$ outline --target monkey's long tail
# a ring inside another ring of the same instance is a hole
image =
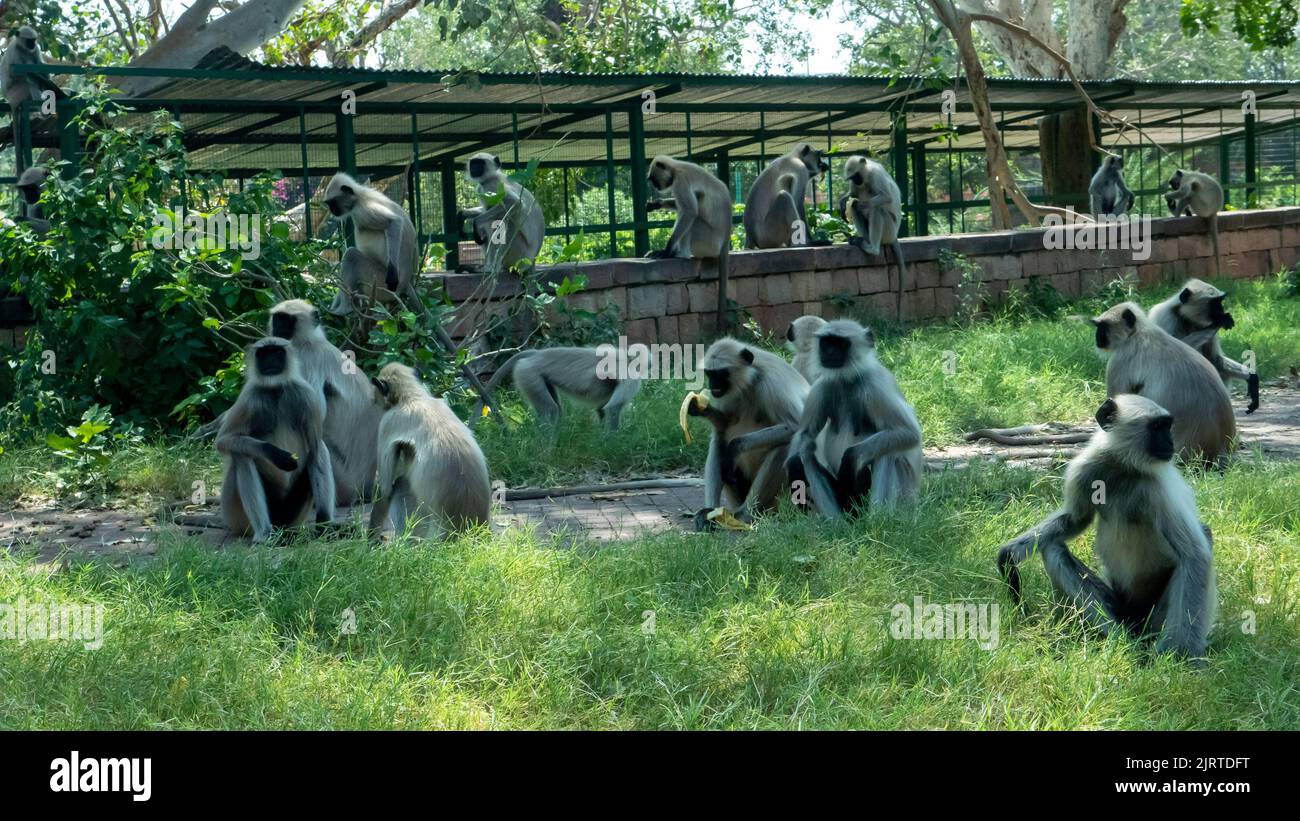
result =
[[[508,378],[512,378],[513,371],[517,363],[532,351],[525,350],[515,353],[500,366],[485,386],[485,393],[490,397],[502,381]],[[476,406],[471,417],[471,425],[483,416],[485,405],[481,400]]]

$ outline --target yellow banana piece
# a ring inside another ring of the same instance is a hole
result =
[[[709,402],[707,395],[703,393],[693,392],[688,392],[684,399],[679,411],[679,424],[684,433],[685,440],[688,444],[693,442],[688,423],[688,411],[693,402],[698,409],[708,408]]]

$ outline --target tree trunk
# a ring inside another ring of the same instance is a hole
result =
[[[1098,158],[1090,147],[1087,130],[1092,128],[1091,118],[1086,106],[1045,116],[1039,120],[1040,155],[1044,187],[1053,205],[1070,206],[1084,211],[1088,210],[1087,187],[1098,164]]]

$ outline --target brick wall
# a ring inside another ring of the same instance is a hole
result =
[[[903,239],[911,289],[904,298],[905,319],[949,317],[955,309],[955,288],[962,274],[940,264],[940,252],[946,249],[962,255],[981,269],[986,291],[993,300],[1010,288],[1021,288],[1035,276],[1068,298],[1088,294],[1125,272],[1134,273],[1144,285],[1179,282],[1189,277],[1215,277],[1215,263],[1204,220],[1190,217],[1152,220],[1147,259],[1135,259],[1131,250],[1046,250],[1044,229],[1021,230]],[[730,258],[731,297],[769,331],[782,334],[791,320],[806,313],[834,316],[837,310],[830,298],[848,297],[869,314],[894,317],[898,270],[880,257],[868,257],[855,247],[842,246],[733,252]],[[578,272],[588,278],[586,291],[566,298],[572,306],[594,310],[608,304],[616,306],[630,342],[694,342],[707,340],[715,324],[716,272],[712,264],[688,260],[619,259],[548,267],[541,276],[555,283]],[[1219,219],[1223,277],[1248,278],[1265,276],[1300,262],[1300,207],[1224,213]],[[458,331],[478,323],[518,286],[513,277],[501,277],[490,299],[483,300],[486,283],[477,274],[442,275],[451,300],[459,305],[478,293],[478,298],[462,308]]]

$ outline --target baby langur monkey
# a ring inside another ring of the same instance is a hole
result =
[[[371,382],[354,362],[328,340],[320,323],[320,312],[305,300],[294,299],[278,303],[270,311],[270,335],[288,341],[303,379],[324,398],[325,410],[323,437],[329,449],[338,505],[349,505],[373,495],[376,466],[376,437],[381,411],[375,404]]]
[[[339,172],[327,184],[324,201],[334,218],[351,220],[354,230],[355,246],[347,249],[340,263],[340,288],[328,310],[334,315],[347,315],[353,312],[355,298],[359,295],[380,303],[389,303],[400,297],[415,296],[413,281],[417,262],[416,234],[413,223],[403,208],[379,191],[358,182],[346,173]]]
[[[906,262],[898,238],[902,223],[901,194],[899,187],[882,165],[862,156],[852,156],[846,161],[844,175],[851,189],[839,200],[839,210],[846,221],[853,224],[856,234],[849,239],[849,244],[859,247],[868,255],[880,255],[883,243],[892,247],[899,273],[896,311],[898,320],[902,322],[902,301],[906,278]]]
[[[794,351],[792,365],[810,384],[814,383],[820,374],[820,368],[816,346],[816,334],[827,324],[826,320],[814,315],[805,315],[794,320],[789,326],[786,336],[788,346]]]
[[[727,185],[701,166],[661,155],[654,158],[647,173],[648,182],[662,198],[647,203],[647,211],[662,209],[676,210],[677,216],[671,234],[664,249],[646,254],[650,258],[710,258],[718,260],[718,282],[717,328],[721,334],[727,329],[728,287],[727,268],[731,239],[733,204]]]
[[[999,550],[997,563],[1015,602],[1020,603],[1019,563],[1038,551],[1059,600],[1081,612],[1086,622],[1105,633],[1118,627],[1135,635],[1159,634],[1156,651],[1203,657],[1218,605],[1212,557],[1212,533],[1199,519],[1193,492],[1171,461],[1175,451],[1173,429],[1177,420],[1154,401],[1135,395],[1118,395],[1105,400],[1095,415],[1101,428],[1065,471],[1063,507]],[[1070,552],[1067,542],[1083,533],[1096,517],[1097,527],[1093,550],[1103,568],[1101,577]]]
[[[1105,157],[1101,165],[1090,181],[1089,190],[1091,213],[1095,215],[1123,216],[1134,205],[1135,193],[1127,187],[1123,179],[1122,172],[1124,161],[1119,155],[1110,155]]]
[[[597,415],[611,433],[618,429],[622,412],[640,390],[642,380],[635,378],[618,379],[616,366],[612,375],[603,374],[602,364],[608,364],[606,353],[598,349],[570,347],[556,347],[522,351],[514,355],[499,368],[487,385],[487,391],[490,395],[504,379],[513,378],[514,384],[544,424],[552,428],[558,423],[562,411],[557,392],[565,394],[582,403],[596,408]],[[481,417],[483,407],[481,403],[476,409],[473,419]]]
[[[789,152],[770,163],[756,179],[746,200],[743,218],[747,248],[776,248],[808,244],[804,199],[810,182],[819,180],[830,168],[823,152],[802,141]],[[802,226],[803,238],[796,237],[796,220]]]
[[[1180,170],[1175,171],[1169,181],[1169,190],[1165,197],[1168,208],[1173,216],[1189,216],[1193,215],[1207,219],[1215,258],[1216,271],[1220,264],[1220,252],[1218,232],[1218,212],[1222,209],[1224,202],[1224,192],[1219,182],[1207,174]]]
[[[379,495],[372,509],[370,528],[377,535],[390,519],[399,534],[413,518],[413,533],[424,538],[439,538],[450,532],[464,530],[490,522],[491,488],[486,460],[470,430],[441,399],[431,396],[410,367],[399,363],[387,363],[374,380],[377,399],[385,408],[379,428]]]
[[[1152,322],[1175,338],[1181,340],[1202,354],[1215,369],[1226,386],[1234,379],[1245,382],[1250,402],[1245,413],[1252,413],[1259,408],[1259,376],[1241,364],[1225,356],[1219,346],[1218,329],[1230,329],[1235,325],[1233,317],[1222,308],[1226,293],[1211,285],[1198,279],[1190,279],[1178,293],[1153,307],[1149,315]]]
[[[545,226],[543,214],[532,193],[518,183],[509,179],[502,169],[500,157],[481,151],[470,158],[466,166],[466,178],[475,186],[480,198],[481,206],[459,211],[460,221],[472,220],[474,240],[484,247],[483,273],[498,273],[509,271],[519,262],[535,260],[543,243]]]
[[[1108,395],[1138,394],[1153,401],[1173,415],[1173,441],[1178,452],[1185,459],[1198,459],[1215,464],[1233,447],[1236,430],[1229,394],[1214,367],[1196,351],[1157,327],[1134,302],[1126,302],[1113,307],[1092,320],[1096,330],[1096,347],[1107,358],[1106,385]]]
[[[39,203],[42,188],[48,178],[49,172],[44,167],[34,166],[26,169],[19,177],[15,186],[19,192],[21,213],[16,221],[27,223],[35,232],[43,234],[50,230],[51,224],[45,217]]]
[[[791,437],[797,428],[809,386],[802,376],[780,356],[747,345],[726,336],[710,345],[701,364],[708,383],[708,404],[702,407],[693,401],[688,406],[688,414],[705,418],[713,427],[704,472],[706,506],[695,514],[696,530],[713,529],[708,514],[721,505],[737,520],[748,523],[757,512],[774,509],[789,487],[784,467]]]
[[[921,430],[912,406],[904,399],[893,375],[877,360],[873,334],[854,321],[841,319],[827,323],[816,335],[821,375],[813,385],[804,408],[800,430],[793,440],[787,469],[792,480],[805,479],[815,509],[826,518],[837,519],[869,493],[871,505],[887,507],[916,497],[924,467]]]
[[[225,413],[214,445],[225,463],[221,499],[222,515],[229,529],[240,536],[251,531],[255,542],[268,539],[273,528],[292,526],[301,521],[312,503],[319,523],[333,520],[335,495],[329,452],[322,435],[325,412],[324,398],[301,378],[291,347],[284,339],[264,338],[246,350],[245,384],[234,406]]]

